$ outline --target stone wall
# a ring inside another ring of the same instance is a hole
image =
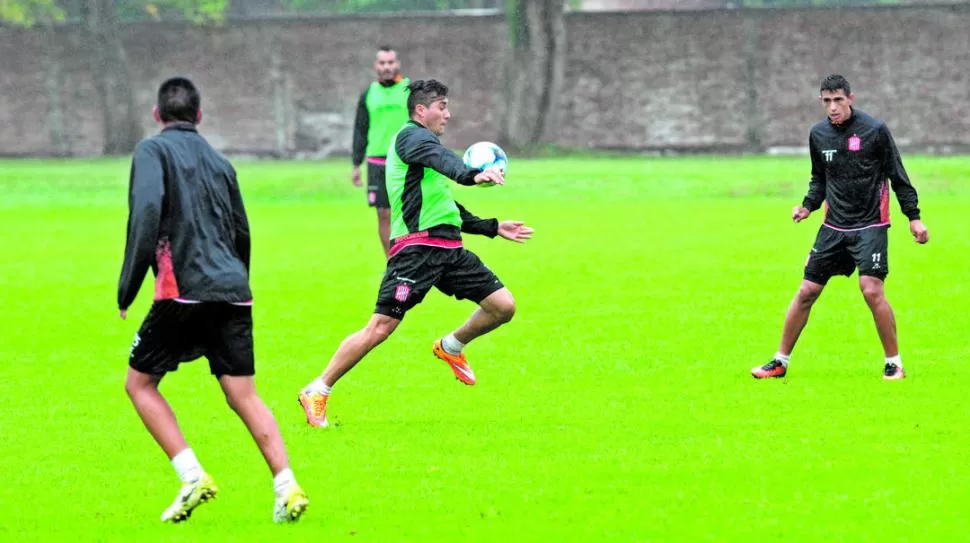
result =
[[[831,71],[845,74],[853,84],[859,107],[888,121],[902,147],[970,149],[970,5],[936,7],[607,13],[569,13],[565,88],[560,98],[562,124],[556,144],[573,147],[631,149],[740,150],[804,145],[809,126],[822,115],[816,99],[819,79]],[[499,136],[502,66],[506,40],[503,17],[399,17],[353,17],[229,23],[219,28],[164,23],[127,25],[124,40],[147,133],[155,130],[149,114],[156,87],[167,75],[191,75],[203,89],[204,133],[216,147],[227,152],[316,156],[349,152],[352,120],[358,96],[371,79],[375,46],[387,42],[399,48],[405,73],[413,78],[437,77],[452,86],[452,119],[444,142],[455,147]],[[92,56],[78,27],[59,27],[51,42],[37,29],[0,28],[0,155],[45,155],[55,153],[51,132],[57,109],[68,154],[98,155],[103,137],[99,107],[91,72]]]
[[[724,0],[582,0],[582,11],[625,11],[701,9],[710,8],[722,8],[732,3]]]

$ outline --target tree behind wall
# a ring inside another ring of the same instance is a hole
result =
[[[104,134],[103,154],[113,155],[130,153],[143,136],[132,89],[131,76],[126,53],[121,38],[116,6],[114,0],[85,0],[80,7],[85,29],[85,34],[93,52],[92,71],[100,101]]]
[[[565,0],[508,0],[506,7],[510,48],[505,66],[504,106],[501,133],[502,143],[512,149],[527,149],[540,146],[551,140],[558,123],[558,103],[563,84],[566,47],[566,34],[563,13]]]

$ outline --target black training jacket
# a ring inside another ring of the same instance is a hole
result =
[[[190,123],[178,123],[139,143],[134,153],[130,176],[127,240],[118,291],[118,307],[126,310],[135,298],[149,267],[153,269],[156,278],[154,300],[177,299],[192,301],[243,303],[252,299],[249,282],[250,237],[249,227],[234,169],[226,158],[212,148]]]
[[[842,125],[833,125],[827,118],[812,127],[809,140],[812,167],[809,188],[802,205],[813,212],[825,202],[825,224],[836,229],[856,229],[889,224],[889,180],[903,213],[910,220],[920,219],[917,193],[909,179],[894,141],[886,124],[859,110],[853,109],[851,117]]]

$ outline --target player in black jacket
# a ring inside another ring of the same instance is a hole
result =
[[[889,187],[894,191],[916,242],[923,244],[928,241],[928,231],[921,221],[916,191],[910,182],[891,134],[885,123],[853,108],[854,96],[846,79],[839,75],[831,75],[822,81],[819,96],[828,118],[812,127],[809,143],[812,167],[809,190],[801,205],[793,208],[792,219],[798,224],[825,203],[825,215],[804,271],[804,279],[788,310],[778,351],[768,364],[752,368],[754,378],[785,377],[790,355],[808,319],[811,308],[820,295],[829,278],[835,275],[849,276],[858,267],[860,288],[873,316],[885,353],[884,379],[893,380],[905,377],[899,352],[894,314],[884,295],[884,281],[888,274]]]
[[[132,344],[125,389],[146,427],[171,460],[183,484],[173,504],[162,513],[162,522],[184,522],[198,505],[214,497],[217,491],[213,478],[205,472],[182,435],[172,409],[157,388],[165,373],[176,370],[179,364],[205,356],[230,405],[251,432],[274,476],[275,522],[298,521],[309,502],[290,470],[286,450],[274,417],[255,390],[252,324],[252,296],[249,285],[250,231],[234,170],[227,159],[215,151],[195,129],[201,119],[200,94],[192,82],[184,78],[171,78],[161,85],[153,115],[162,127],[161,133],[141,141],[134,152],[130,178],[128,236],[118,293],[120,316],[124,320],[150,266],[155,272],[154,302]]]

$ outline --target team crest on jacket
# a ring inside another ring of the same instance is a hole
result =
[[[410,294],[411,290],[410,285],[406,283],[402,283],[397,286],[395,292],[394,299],[400,302],[405,302],[408,298]]]
[[[861,150],[861,139],[856,135],[852,135],[848,140],[848,150],[851,151],[856,152]]]

